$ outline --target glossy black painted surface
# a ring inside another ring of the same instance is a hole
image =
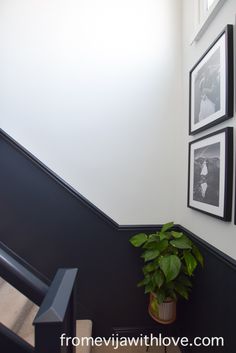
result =
[[[234,329],[236,322],[236,309],[234,304],[236,289],[236,262],[194,235],[185,230],[198,243],[205,257],[205,269],[199,270],[194,279],[194,287],[189,302],[179,301],[177,311],[177,322],[171,327],[164,327],[153,322],[147,315],[147,302],[148,298],[144,296],[142,288],[137,288],[136,283],[142,277],[141,270],[142,261],[137,255],[137,251],[127,242],[130,236],[141,231],[151,232],[161,226],[119,226],[82,199],[42,166],[5,136],[0,133],[0,213],[2,217],[0,224],[0,239],[18,254],[45,275],[52,279],[58,267],[74,267],[79,268],[77,307],[78,318],[91,319],[94,323],[94,335],[107,336],[114,332],[124,332],[136,335],[144,330],[148,332],[152,331],[181,336],[223,336],[225,340],[225,347],[192,348],[185,350],[191,353],[200,352],[213,352],[232,353],[234,349]]]
[[[76,294],[78,269],[58,269],[57,273],[49,287],[45,283],[32,272],[38,272],[32,269],[29,264],[22,263],[22,259],[13,253],[0,242],[0,273],[3,278],[32,301],[40,306],[33,323],[35,326],[35,353],[75,353],[75,348],[70,341],[68,345],[62,345],[60,339],[61,335],[64,334],[68,337],[76,337]],[[0,323],[0,352],[17,352],[27,353],[32,351],[32,347],[25,341],[19,337],[5,326]]]
[[[141,267],[142,261],[139,257],[136,250],[129,244],[128,240],[134,233],[146,228],[138,226],[134,228],[124,227],[120,229],[116,223],[112,221],[65,185],[5,135],[0,133],[0,212],[1,216],[0,229],[0,240],[26,261],[51,280],[59,267],[72,268],[79,268],[79,273],[77,307],[78,318],[91,319],[94,323],[94,335],[109,335],[113,332],[112,327],[154,325],[147,313],[147,298],[143,293],[143,289],[136,286],[141,277]],[[146,231],[151,231],[152,227],[147,227]]]
[[[46,295],[49,288],[47,284],[40,279],[22,264],[16,259],[11,255],[9,251],[5,250],[3,245],[0,241],[0,273],[3,278],[14,287],[36,304],[40,305]]]
[[[76,293],[76,282],[78,270],[76,269],[59,269],[53,280],[49,290],[42,303],[33,323],[35,327],[35,353],[49,353],[53,352],[58,353],[75,353],[76,348],[72,344],[70,340],[68,345],[62,344],[60,338],[63,333],[67,337],[76,337],[76,324],[75,305],[74,296]]]
[[[224,341],[224,347],[187,347],[184,351],[192,353],[201,353],[214,352],[231,353],[235,351],[235,337],[236,315],[235,297],[236,289],[236,261],[223,253],[184,228],[180,226],[180,229],[189,235],[196,242],[203,254],[205,259],[205,265],[203,270],[199,269],[194,278],[192,291],[189,302],[181,302],[179,309],[181,315],[179,316],[180,324],[180,335],[187,336],[191,339],[196,336],[205,337],[223,337]]]
[[[19,337],[3,325],[0,322],[0,353],[33,353],[34,351],[33,347]]]

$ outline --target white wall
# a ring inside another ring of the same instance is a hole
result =
[[[181,0],[14,0],[0,0],[0,126],[8,133],[92,202],[120,224],[133,223],[160,223],[174,219],[175,162],[176,130],[179,126],[181,87]]]
[[[236,227],[233,222],[227,223],[224,222],[190,209],[186,207],[187,199],[187,171],[188,149],[188,142],[192,140],[188,135],[188,79],[189,71],[217,36],[227,24],[234,24],[236,11],[236,0],[227,0],[226,2],[201,39],[195,44],[191,46],[190,41],[194,30],[193,26],[194,24],[193,1],[183,0],[183,112],[181,121],[182,127],[182,133],[180,137],[179,144],[180,149],[179,151],[181,170],[178,180],[179,184],[177,199],[178,199],[177,216],[178,222],[221,250],[236,259]],[[211,132],[227,126],[232,126],[236,127],[235,117],[198,135],[194,138],[200,137]]]
[[[183,0],[183,48],[181,34],[181,0],[78,0],[1,0],[0,8],[0,126],[76,189],[120,224],[162,223],[173,219],[191,230],[232,257],[236,258],[236,226],[221,221],[187,208],[187,173],[188,143],[192,138],[188,136],[188,73],[197,60],[227,23],[233,23],[236,10],[235,0],[228,0],[198,43],[189,46],[194,28],[193,1]],[[209,132],[225,126],[235,126],[235,118],[208,130]],[[183,73],[181,62],[183,52]]]

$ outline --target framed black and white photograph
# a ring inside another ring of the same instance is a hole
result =
[[[232,199],[232,185],[233,163],[233,129],[231,126],[208,135],[202,138],[190,142],[189,147],[189,159],[188,182],[188,207],[221,219],[225,221],[231,221]]]
[[[233,86],[233,26],[228,24],[223,31],[195,65],[190,72],[189,87],[190,91],[189,104],[189,134],[192,135],[204,130],[221,122],[233,116],[233,103],[234,99]]]

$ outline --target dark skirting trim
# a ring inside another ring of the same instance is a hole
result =
[[[191,238],[198,244],[199,244],[209,252],[213,255],[217,257],[218,259],[222,261],[233,269],[236,270],[236,260],[229,256],[212,245],[198,236],[193,233],[184,227],[180,225],[176,225],[177,229],[182,232],[183,232]]]

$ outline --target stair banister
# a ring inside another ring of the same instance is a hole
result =
[[[23,294],[36,304],[40,305],[48,291],[49,288],[47,284],[45,283],[35,275],[19,262],[12,256],[1,247],[0,248],[0,276],[2,277],[14,287],[16,288]]]
[[[76,318],[75,307],[76,285],[78,270],[76,269],[59,269],[56,274],[50,287],[49,290],[42,303],[33,323],[35,327],[35,353],[75,353],[75,348],[70,341],[68,346],[62,345],[60,338],[63,333],[68,337],[75,337],[76,333]]]

